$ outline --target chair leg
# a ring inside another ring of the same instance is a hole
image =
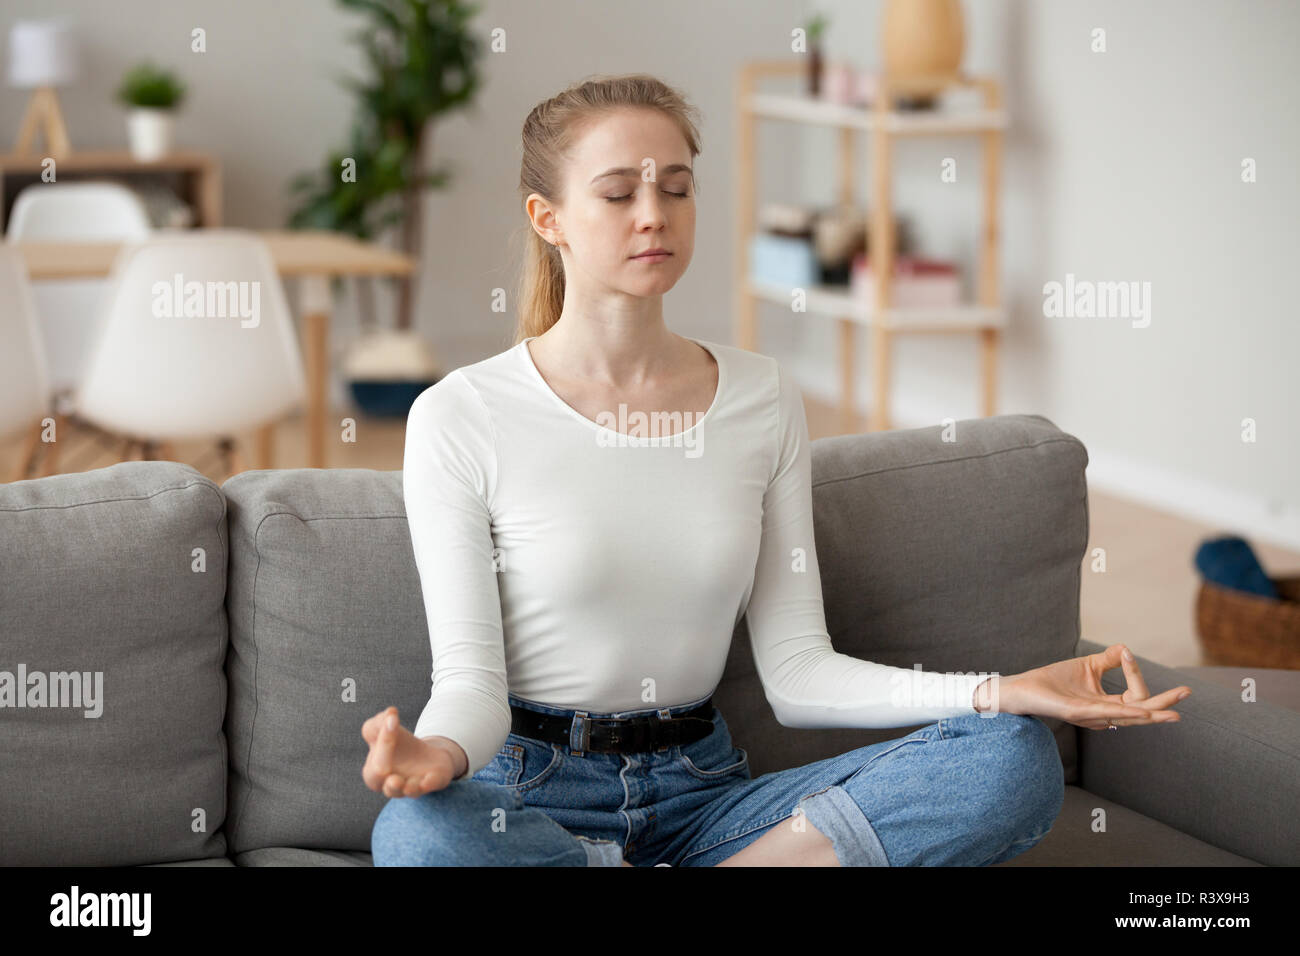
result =
[[[54,413],[55,442],[45,443],[44,462],[41,473],[42,477],[47,477],[57,473],[60,443],[70,426],[67,415],[60,413]]]
[[[233,438],[223,437],[218,442],[218,447],[220,448],[225,469],[225,474],[217,484],[224,484],[226,480],[240,473],[247,468],[238,444]]]
[[[35,470],[36,477],[47,477],[56,473],[58,461],[58,446],[61,435],[69,426],[67,416],[57,413],[52,416],[54,421],[54,442],[42,442],[42,436],[44,429],[44,417],[28,431],[17,469],[12,480],[27,480]],[[42,459],[39,470],[35,469],[37,457]]]
[[[37,422],[34,426],[29,427],[17,467],[11,480],[16,481],[27,480],[35,461],[41,442],[42,422]]]
[[[256,452],[254,460],[256,468],[264,470],[271,468],[274,450],[275,424],[271,423],[258,429],[256,435]]]

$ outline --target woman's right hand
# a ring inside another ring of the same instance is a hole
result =
[[[417,737],[399,724],[397,707],[389,707],[368,719],[363,725],[362,734],[371,747],[361,774],[368,789],[382,792],[389,797],[414,797],[446,788],[456,773],[453,755],[444,748]]]

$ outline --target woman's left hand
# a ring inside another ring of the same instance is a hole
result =
[[[1108,719],[1118,726],[1144,725],[1179,721],[1181,716],[1169,708],[1192,692],[1186,684],[1150,697],[1136,661],[1123,644],[1113,644],[1102,652],[1062,661],[1000,679],[997,691],[997,709],[1004,712],[1055,718],[1089,729],[1106,729]],[[1128,685],[1123,694],[1104,693],[1100,679],[1105,672],[1121,665]]]

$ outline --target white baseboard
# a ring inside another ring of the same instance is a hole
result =
[[[1256,497],[1160,466],[1109,453],[1101,449],[1089,448],[1088,486],[1209,526],[1213,534],[1237,535],[1249,541],[1261,541],[1300,553],[1300,516],[1280,502],[1271,503]]]

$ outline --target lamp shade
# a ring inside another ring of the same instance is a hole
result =
[[[65,21],[46,20],[42,21],[17,21],[10,30],[8,81],[11,86],[23,88],[64,85],[74,82],[79,75],[80,57],[79,45],[73,25]]]

